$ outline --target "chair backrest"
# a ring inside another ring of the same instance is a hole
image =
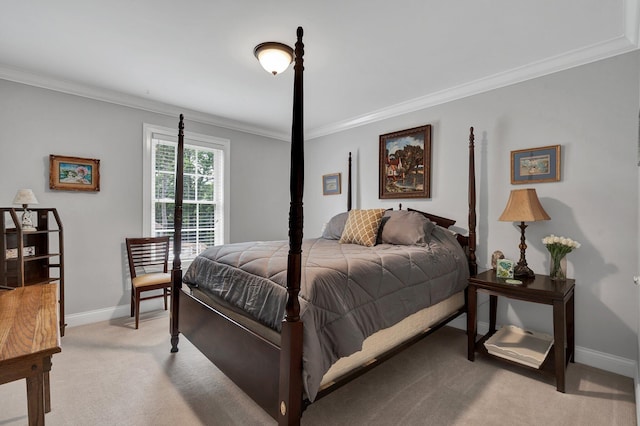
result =
[[[125,238],[131,278],[135,278],[137,275],[152,272],[168,272],[169,244],[169,236],[161,237],[133,238]]]

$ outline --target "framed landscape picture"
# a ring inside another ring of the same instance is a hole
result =
[[[100,189],[100,179],[99,168],[100,160],[66,156],[50,155],[49,168],[50,166],[49,181],[49,188],[55,190],[84,191],[91,191],[98,192]]]
[[[379,142],[379,199],[408,198],[430,198],[431,146],[431,125],[425,125],[419,127],[381,135]]]
[[[561,149],[559,145],[536,148],[526,149],[511,151],[511,184],[524,184],[546,182],[560,181],[560,177]]]

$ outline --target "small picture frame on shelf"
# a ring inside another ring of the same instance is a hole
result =
[[[496,277],[501,278],[510,279],[514,277],[514,270],[515,262],[511,260],[507,259],[496,259]]]

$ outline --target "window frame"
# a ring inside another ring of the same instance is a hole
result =
[[[142,199],[143,207],[142,236],[148,237],[153,235],[154,204],[151,186],[153,179],[152,160],[152,139],[162,139],[177,143],[179,130],[143,123],[143,195]],[[190,132],[184,132],[184,145],[196,146],[223,151],[223,191],[222,204],[223,218],[222,231],[224,244],[229,243],[230,224],[230,140],[218,137]],[[186,263],[190,263],[191,259],[183,259]]]

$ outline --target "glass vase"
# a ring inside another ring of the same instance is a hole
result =
[[[566,260],[565,256],[558,257],[554,256],[551,256],[550,269],[550,278],[553,280],[566,280]]]

